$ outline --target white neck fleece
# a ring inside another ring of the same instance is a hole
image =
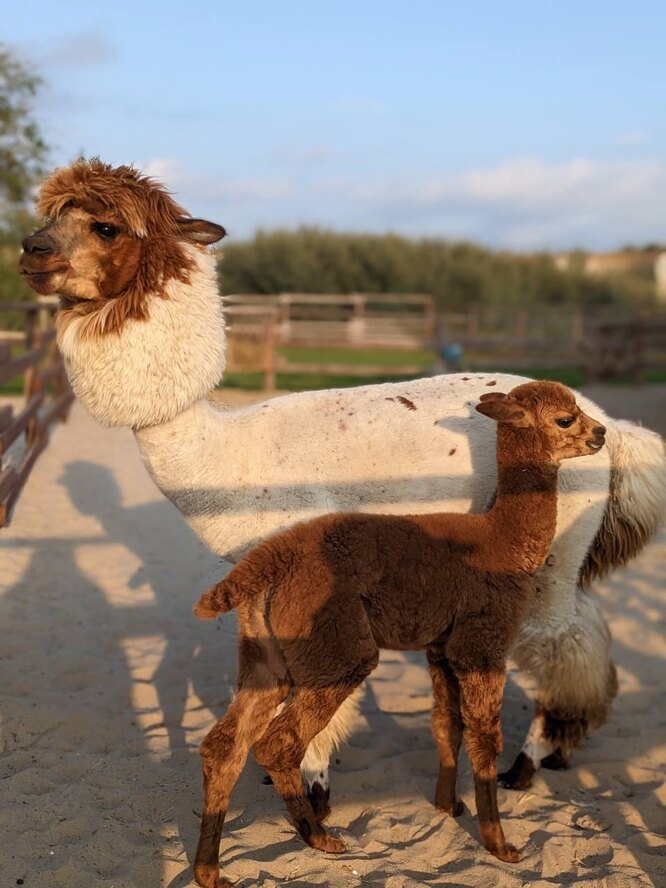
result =
[[[82,317],[70,321],[58,335],[58,342],[74,392],[95,419],[106,426],[121,426],[139,429],[167,422],[203,398],[219,381],[225,366],[225,331],[221,297],[218,291],[214,255],[189,245],[186,250],[193,263],[189,284],[172,279],[164,285],[164,299],[159,293],[149,298],[149,319],[142,321],[128,318],[119,333],[91,336],[82,335],[86,319]]]

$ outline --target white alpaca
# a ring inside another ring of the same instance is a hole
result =
[[[44,185],[41,205],[55,219],[25,243],[24,271],[39,291],[67,293],[58,317],[59,342],[74,391],[91,414],[104,425],[132,427],[150,476],[212,550],[232,563],[262,538],[296,522],[329,512],[358,510],[392,513],[483,510],[493,498],[496,475],[494,439],[472,406],[482,388],[508,390],[526,380],[503,374],[457,374],[401,383],[293,394],[243,409],[227,409],[206,400],[224,370],[224,323],[213,258],[200,245],[222,237],[197,220],[177,220],[172,235],[187,269],[181,280],[165,272],[154,289],[140,293],[142,310],[117,312],[124,294],[106,293],[99,250],[131,250],[121,239],[150,239],[149,217],[139,227],[109,199],[103,220],[98,206],[87,203],[90,193],[103,197],[113,182],[121,194],[129,169],[80,164],[55,173]],[[603,723],[616,688],[609,633],[596,603],[579,583],[633,557],[659,526],[666,503],[666,463],[660,436],[632,424],[610,420],[589,399],[576,395],[580,407],[607,426],[607,448],[583,461],[569,461],[560,470],[557,536],[539,579],[539,596],[512,652],[517,664],[535,677],[539,686],[537,712],[521,754],[503,780],[513,787],[527,785],[539,763],[562,764],[588,726]],[[354,721],[355,703],[350,704],[315,738],[301,767],[320,814],[325,812],[328,789],[328,760],[334,744],[346,736]],[[137,193],[155,191],[182,213],[158,186],[132,172]],[[68,271],[39,272],[57,259],[70,261]],[[117,229],[113,238],[101,237],[95,224]],[[142,260],[139,254],[131,260],[138,276]],[[85,296],[85,275],[90,277],[90,296]],[[53,204],[61,190],[69,200]]]

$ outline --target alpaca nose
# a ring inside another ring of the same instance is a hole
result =
[[[41,234],[39,232],[23,239],[22,244],[23,249],[26,253],[47,255],[54,253],[54,244],[51,238],[47,235]]]
[[[604,436],[606,432],[606,427],[602,426],[603,425],[598,425],[593,428],[593,433],[598,436]]]

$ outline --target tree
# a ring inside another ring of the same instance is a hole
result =
[[[47,154],[47,147],[34,114],[34,101],[42,83],[41,78],[8,47],[0,43],[0,301],[33,299],[34,295],[21,279],[16,268],[21,238],[35,226],[30,205],[32,189],[43,173],[43,163]],[[9,318],[12,324],[17,318]]]
[[[6,46],[0,45],[0,217],[4,220],[7,213],[24,204],[29,198],[31,188],[42,172],[42,165],[47,152],[47,147],[33,114],[33,104],[42,82],[40,77],[12,53]]]

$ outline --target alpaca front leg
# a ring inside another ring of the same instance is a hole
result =
[[[350,696],[345,699],[324,729],[314,737],[308,746],[301,764],[301,774],[308,799],[319,822],[323,822],[330,814],[329,764],[333,752],[350,736],[359,712],[361,697],[363,692],[362,688],[358,688]]]
[[[464,728],[464,739],[474,776],[476,806],[482,844],[492,855],[505,862],[518,862],[522,855],[516,848],[506,842],[500,819],[497,798],[497,757],[502,747],[502,735],[500,721],[500,711],[505,678],[504,672],[457,672],[460,688],[462,717]]]
[[[598,727],[605,722],[617,689],[616,671],[610,656],[610,633],[596,602],[588,592],[578,589],[568,609],[563,608],[564,591],[551,589],[551,608],[534,614],[525,622],[511,654],[519,667],[532,675],[538,683],[538,696],[535,714],[522,748],[511,767],[499,775],[500,784],[510,789],[524,789],[530,785],[533,775],[540,766],[558,769],[567,767],[570,753],[580,745],[589,727]]]

